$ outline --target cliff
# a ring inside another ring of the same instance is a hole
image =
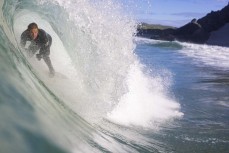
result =
[[[229,4],[222,9],[218,11],[213,11],[209,13],[205,16],[197,20],[198,19],[193,19],[188,23],[178,28],[166,27],[168,28],[161,29],[153,28],[155,29],[149,28],[143,28],[139,25],[138,30],[137,36],[145,37],[153,39],[172,41],[175,40],[194,43],[203,44],[205,43],[210,44],[222,46],[229,46],[229,43],[225,42],[226,43],[218,43],[216,42],[221,42],[223,41],[218,41],[215,39],[225,39],[228,34],[229,36],[229,26],[224,26],[229,23]],[[221,35],[225,35],[222,38]],[[216,37],[218,38],[213,38]]]

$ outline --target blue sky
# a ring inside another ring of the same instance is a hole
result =
[[[126,12],[127,12],[133,16],[137,21],[150,23],[157,24],[169,25],[178,27],[183,25],[189,22],[194,18],[198,19],[204,16],[208,13],[212,11],[216,11],[221,9],[228,4],[229,0],[115,0],[122,4]]]

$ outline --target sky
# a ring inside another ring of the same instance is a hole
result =
[[[229,0],[115,0],[118,2],[123,6],[125,12],[126,12],[132,16],[133,18],[139,22],[144,22],[154,24],[159,24],[172,26],[177,27],[183,26],[195,18],[198,19],[203,17],[208,13],[212,11],[216,11],[220,10],[228,4]]]

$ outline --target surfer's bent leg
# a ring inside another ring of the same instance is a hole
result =
[[[49,69],[51,75],[54,75],[55,73],[55,71],[53,67],[49,56],[50,54],[51,41],[49,45],[50,46],[44,47],[46,48],[41,48],[40,51],[39,55],[40,54],[43,58],[43,59],[47,65]]]

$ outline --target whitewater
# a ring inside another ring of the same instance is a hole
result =
[[[175,67],[174,63],[181,59],[180,63],[190,61],[190,67],[200,64],[210,67],[214,67],[228,71],[228,49],[221,47],[198,45],[176,42],[165,42],[142,39],[135,37],[137,22],[123,10],[123,6],[115,1],[109,0],[105,1],[83,0],[0,0],[0,71],[0,153],[35,153],[46,152],[50,153],[79,152],[121,152],[181,152],[190,150],[184,147],[186,142],[191,146],[197,146],[203,142],[205,146],[215,142],[217,148],[221,147],[221,152],[227,151],[228,137],[221,137],[222,133],[212,139],[211,136],[194,137],[191,131],[196,132],[195,128],[188,130],[189,125],[198,126],[200,122],[195,122],[197,118],[189,116],[196,115],[200,112],[209,113],[198,109],[197,102],[193,101],[193,96],[202,101],[203,96],[202,91],[208,91],[208,87],[202,86],[203,90],[197,92],[198,86],[192,87],[193,91],[182,93],[188,88],[185,81],[196,82],[191,79],[183,79],[186,75],[191,74],[197,78],[196,72],[187,73],[180,78],[180,67]],[[38,61],[35,57],[29,58],[20,46],[20,36],[30,22],[36,22],[39,28],[43,29],[52,36],[53,41],[50,56],[56,73],[53,79],[49,77],[48,69],[44,61]],[[218,80],[226,85],[221,90],[218,101],[223,116],[217,125],[222,125],[220,132],[225,132],[229,128],[226,119],[228,114],[227,79],[223,80]],[[203,101],[207,102],[214,93],[209,93]],[[203,148],[193,147],[194,151]],[[215,148],[211,149],[206,151],[214,152]],[[205,122],[200,123],[209,127]],[[213,126],[214,117],[211,121]],[[181,69],[187,71],[186,67]],[[189,95],[187,100],[185,94]],[[187,103],[189,100],[194,103]],[[213,53],[218,55],[213,57]],[[171,63],[162,62],[164,60]]]

